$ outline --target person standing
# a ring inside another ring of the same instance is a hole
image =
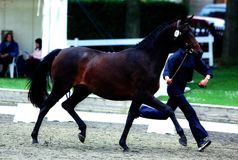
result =
[[[190,53],[185,49],[179,48],[174,54],[170,56],[166,64],[163,74],[165,80],[168,85],[167,90],[169,97],[167,103],[174,111],[178,106],[184,114],[189,123],[190,128],[193,135],[197,143],[198,147],[198,151],[202,151],[211,144],[211,140],[210,140],[207,132],[201,124],[199,120],[195,111],[188,101],[184,95],[184,91],[186,84],[192,80],[193,72],[195,70],[204,76],[204,79],[201,80],[198,85],[201,87],[205,87],[212,76],[213,78],[212,70],[208,66],[204,64],[202,60],[201,61],[202,54]],[[140,109],[140,116],[142,117],[156,119],[167,119],[168,117],[160,111],[147,106],[142,105]]]
[[[2,71],[0,73],[0,77],[5,77],[9,64],[12,63],[14,57],[16,57],[19,53],[19,49],[17,41],[16,43],[15,41],[12,34],[11,33],[7,33],[4,37],[4,38],[1,44],[0,45],[0,64],[4,65],[2,67]]]

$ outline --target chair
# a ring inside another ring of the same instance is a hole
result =
[[[14,78],[14,73],[16,72],[16,75],[18,78],[18,74],[16,61],[16,57],[14,57],[11,64],[9,64],[9,66],[10,78]],[[15,72],[14,71],[15,68]]]

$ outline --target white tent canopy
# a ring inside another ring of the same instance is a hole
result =
[[[67,47],[67,5],[68,1],[66,0],[44,0],[43,7],[42,31],[42,41],[43,39],[42,46],[42,54],[43,58],[45,56],[51,51],[58,48],[63,48]],[[39,5],[41,0],[39,0]]]

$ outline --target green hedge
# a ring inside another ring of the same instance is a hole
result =
[[[143,3],[142,7],[141,8],[141,37],[143,37],[145,36],[153,30],[159,25],[165,22],[167,22],[176,19],[182,18],[187,16],[188,15],[188,11],[184,5],[175,3],[167,2],[155,2],[153,3]]]
[[[126,9],[126,1],[99,1],[87,2],[78,0],[69,0],[68,5],[68,39],[72,39],[76,38],[83,39],[90,39],[113,38],[125,38],[125,31]],[[188,11],[185,6],[179,4],[167,2],[157,2],[149,3],[141,2],[140,5],[141,15],[140,19],[141,24],[140,25],[141,30],[140,37],[144,37],[158,26],[164,22],[183,17],[187,15]]]

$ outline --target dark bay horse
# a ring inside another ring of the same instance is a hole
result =
[[[93,93],[103,98],[113,100],[132,100],[124,130],[119,142],[120,146],[126,151],[128,147],[126,143],[127,136],[135,118],[139,117],[139,108],[142,104],[146,104],[164,112],[171,118],[175,126],[177,132],[180,136],[180,143],[186,145],[186,138],[171,108],[154,97],[154,93],[159,89],[159,84],[160,74],[166,61],[168,54],[174,51],[180,47],[185,47],[191,52],[203,52],[193,34],[190,24],[192,17],[183,20],[179,20],[166,24],[160,26],[148,35],[143,41],[132,47],[116,53],[108,53],[84,47],[75,47],[55,50],[50,53],[44,58],[35,72],[29,83],[29,91],[28,96],[30,100],[35,106],[40,108],[39,116],[31,135],[34,143],[38,143],[38,133],[43,119],[52,106],[73,87],[73,93],[66,101],[62,103],[62,107],[74,118],[80,130],[79,137],[80,141],[84,142],[86,135],[86,125],[82,119],[78,116],[74,109],[76,105],[84,99],[90,94]],[[50,94],[47,93],[48,78],[49,73],[52,79],[52,90]]]

